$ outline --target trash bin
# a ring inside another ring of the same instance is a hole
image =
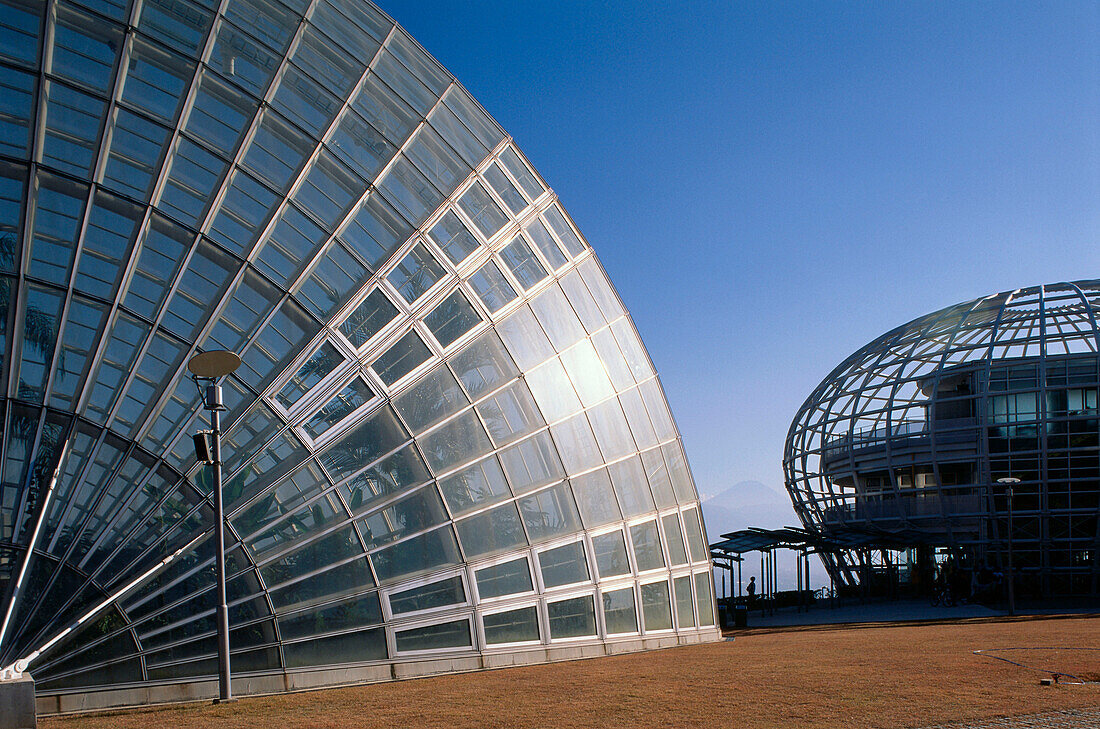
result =
[[[748,607],[744,604],[735,606],[733,615],[734,619],[734,628],[746,628],[748,620]]]

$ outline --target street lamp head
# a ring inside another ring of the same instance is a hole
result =
[[[997,483],[1005,485],[1011,485],[1020,483],[1021,479],[1013,477],[1005,477],[997,479]]]
[[[194,355],[188,362],[188,370],[197,377],[208,378],[219,378],[232,373],[241,365],[242,361],[238,355],[232,352],[224,350],[215,350]]]

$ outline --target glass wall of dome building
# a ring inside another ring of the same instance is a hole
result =
[[[240,693],[575,657],[716,638],[713,591],[698,498],[660,383],[629,317],[598,261],[551,191],[508,137],[451,76],[378,8],[361,0],[0,0],[0,339],[4,346],[0,504],[0,667],[28,657],[40,693],[88,692],[89,687],[160,686],[213,678],[216,666],[213,525],[208,469],[194,461],[192,434],[206,425],[200,396],[184,365],[197,352],[224,349],[240,353],[244,366],[225,380],[224,459],[232,662]]]
[[[804,525],[829,539],[888,546],[877,555],[867,548],[824,555],[831,574],[843,585],[899,578],[929,590],[938,563],[950,561],[960,569],[998,573],[1007,581],[1010,550],[1018,598],[1098,595],[1100,531],[1100,411],[1098,407],[1100,280],[1041,286],[996,294],[931,313],[883,335],[848,358],[819,385],[800,409],[787,437],[784,460],[787,487]]]

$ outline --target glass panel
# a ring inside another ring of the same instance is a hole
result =
[[[620,530],[592,537],[593,550],[600,578],[604,579],[619,575],[630,574],[631,570],[626,548],[624,536]]]
[[[651,487],[655,502],[659,509],[676,505],[676,500],[661,449],[654,449],[641,454],[641,456],[646,473],[646,478]]]
[[[291,553],[263,566],[260,571],[267,585],[278,584],[327,567],[333,563],[357,554],[361,555],[362,549],[350,525],[323,537],[311,542]]]
[[[397,652],[421,651],[470,646],[471,642],[470,624],[467,619],[442,624],[399,631],[395,633]]]
[[[371,508],[378,502],[423,484],[432,478],[413,445],[409,445],[366,469],[355,476],[342,486],[340,490],[353,514],[359,514]]]
[[[465,603],[466,597],[463,582],[461,576],[455,576],[450,578],[402,591],[392,593],[388,596],[392,615],[397,615]]]
[[[616,390],[621,391],[628,389],[634,385],[635,380],[630,367],[621,352],[611,329],[606,327],[592,336],[592,342],[610,376],[612,382]]]
[[[44,172],[39,174],[33,221],[33,233],[28,260],[27,271],[29,275],[67,288],[88,192],[88,188]]]
[[[648,486],[640,459],[636,457],[632,457],[609,466],[609,470],[623,514],[627,518],[651,512],[656,508]]]
[[[384,583],[450,565],[460,564],[462,560],[451,528],[447,526],[435,531],[415,537],[377,552],[370,557],[379,580]]]
[[[694,508],[683,512],[685,536],[687,537],[689,552],[693,561],[700,562],[708,560],[709,555],[698,508]]]
[[[103,93],[109,92],[113,76],[113,71],[123,36],[121,27],[94,18],[63,4],[58,4],[54,26],[53,45],[47,57],[49,61],[49,72]]]
[[[561,360],[585,407],[591,406],[615,394],[614,390],[605,370],[590,341],[584,340],[561,354]],[[620,409],[619,418],[623,417]],[[615,408],[619,409],[616,402]]]
[[[565,475],[563,468],[548,434],[544,432],[500,452],[500,458],[516,495],[529,492],[542,486],[562,479]]]
[[[244,256],[248,254],[277,204],[279,198],[263,185],[241,169],[234,172],[228,189],[213,220],[209,233],[210,237],[239,255]]]
[[[677,500],[682,504],[689,503],[698,499],[689,473],[684,454],[679,442],[673,442],[663,445],[662,450],[668,466],[668,471]]]
[[[673,584],[676,603],[677,623],[677,628],[695,628],[695,622],[691,583],[691,576],[673,578]]]
[[[228,164],[224,159],[187,139],[181,137],[169,167],[166,183],[162,190],[157,206],[169,215],[190,226],[197,226],[211,202],[218,187],[227,170]]]
[[[430,237],[455,265],[459,264],[480,247],[480,243],[455,213],[448,210],[432,228],[429,232]]]
[[[373,181],[398,151],[379,131],[352,112],[345,112],[327,144],[337,156],[359,175],[368,181]]]
[[[529,536],[532,542],[542,541],[558,536],[564,536],[581,530],[579,517],[571,494],[566,483],[562,483],[531,496],[524,497],[517,500]]]
[[[431,358],[432,354],[415,330],[410,330],[389,349],[380,356],[371,366],[386,385],[390,386],[412,371],[421,364]]]
[[[584,548],[583,541],[580,541],[546,550],[539,553],[539,561],[544,588],[551,588],[563,585],[584,582],[590,580]]]
[[[318,331],[320,325],[292,300],[286,299],[242,353],[243,364],[235,376],[256,392],[261,392],[303,349]]]
[[[447,515],[436,489],[429,487],[424,488],[386,508],[362,519],[357,522],[368,550],[376,548],[403,538],[409,535],[441,524],[447,521]]]
[[[366,557],[342,564],[294,583],[270,591],[272,601],[278,611],[302,607],[335,597],[355,592],[375,585]],[[274,576],[270,567],[265,570],[265,580],[269,575]],[[275,583],[268,581],[268,587]]]
[[[460,290],[456,290],[439,304],[435,309],[424,317],[424,321],[442,347],[447,347],[475,326],[481,321],[480,317]]]
[[[647,631],[662,630],[672,629],[672,620],[668,582],[657,582],[640,585],[645,627]]]
[[[656,445],[659,441],[650,421],[640,394],[635,388],[621,394],[619,399],[625,413],[631,433],[639,449],[647,449]]]
[[[321,463],[334,481],[340,481],[383,455],[392,451],[408,440],[408,436],[389,407],[384,407],[343,436],[320,455]]]
[[[77,270],[74,287],[95,296],[110,300],[114,298],[115,291],[123,272],[122,265],[129,257],[129,252],[144,212],[144,208],[99,191],[89,215],[83,238],[83,246]]]
[[[313,142],[281,120],[269,109],[264,115],[244,157],[243,164],[277,189],[284,192],[304,161],[306,156],[313,147]]]
[[[584,475],[575,477],[570,480],[582,519],[586,527],[590,529],[621,519],[622,515],[617,504],[611,482],[606,469],[600,469]]]
[[[274,226],[270,235],[262,245],[255,261],[256,267],[284,289],[288,289],[304,268],[313,259],[326,237],[324,231],[293,205],[289,205],[284,208],[279,220]]]
[[[433,472],[442,473],[450,468],[472,460],[492,450],[492,446],[479,421],[472,411],[467,411],[426,436],[421,436],[418,441]]]
[[[566,220],[558,206],[554,205],[546,210],[543,215],[550,227],[571,255],[575,257],[584,251],[585,247]]]
[[[545,269],[531,250],[526,240],[521,236],[516,236],[500,253],[501,257],[520,284],[525,290],[529,289],[548,275]]]
[[[495,313],[515,299],[517,295],[514,289],[502,273],[494,260],[490,259],[487,263],[480,268],[469,280],[471,286],[491,313]]]
[[[496,644],[538,641],[540,637],[537,610],[536,606],[522,608],[484,616],[483,621],[486,643],[490,645]]]
[[[544,192],[544,188],[528,167],[511,147],[507,147],[500,155],[500,161],[530,199],[534,200]]]
[[[339,242],[332,241],[304,282],[299,285],[296,295],[299,301],[309,310],[322,320],[328,320],[335,311],[350,299],[357,290],[369,277],[371,271],[364,266]]]
[[[401,261],[387,277],[388,281],[398,290],[406,301],[411,304],[430,289],[445,273],[443,268],[434,259],[425,247],[421,244],[417,244]]]
[[[213,74],[206,72],[202,76],[184,128],[188,133],[229,157],[233,156],[243,134],[257,111],[258,105],[237,90],[222,82]]]
[[[351,106],[357,112],[376,130],[395,145],[402,145],[419,120],[418,115],[386,86],[380,80],[377,76],[372,73],[367,77],[361,90]],[[388,158],[392,157],[392,146]]]
[[[710,576],[706,573],[698,573],[694,575],[696,591],[696,604],[698,612],[700,626],[710,626],[714,625],[714,604]]]
[[[64,293],[30,284],[26,294],[26,312],[23,324],[23,340],[18,372],[18,384],[17,397],[37,403],[43,402],[44,390],[59,332],[59,324],[64,298]]]
[[[516,362],[523,371],[528,371],[555,354],[554,350],[530,309],[525,305],[517,310],[497,326],[497,330]]]
[[[142,11],[137,26],[140,31],[190,56],[197,56],[202,47],[211,24],[214,13],[189,0],[148,0],[142,4]]]
[[[511,497],[503,472],[495,457],[490,457],[439,481],[439,487],[452,514],[456,517],[473,510],[484,507]]]
[[[444,366],[439,366],[415,384],[411,389],[394,399],[394,405],[412,433],[417,434],[422,432],[466,406],[469,402],[451,372]]]
[[[637,568],[640,572],[652,569],[663,568],[665,564],[658,530],[655,520],[630,527],[630,531]]]
[[[528,562],[526,556],[512,561],[479,569],[475,572],[479,596],[482,600],[496,597],[533,591],[533,587]]]
[[[0,79],[0,153],[15,157],[28,158],[33,110],[35,102],[35,76],[6,68],[4,74]]]
[[[635,597],[633,588],[626,588],[603,593],[602,595],[606,634],[634,633],[638,631],[637,614],[635,604]]]
[[[262,45],[231,24],[223,21],[216,32],[216,39],[208,63],[224,77],[232,80],[254,96],[263,97],[279,65],[280,56],[271,52]],[[260,36],[268,31],[259,29],[253,18],[242,21]],[[235,4],[229,4],[229,10],[239,6]],[[278,6],[268,6],[275,10]]]
[[[521,381],[517,381],[478,404],[476,408],[485,424],[490,436],[498,448],[532,432],[542,426],[543,422],[537,411],[525,384]]]
[[[58,358],[52,383],[49,404],[53,407],[75,411],[75,398],[79,395],[89,371],[91,355],[95,350],[104,328],[109,310],[109,305],[86,300],[75,294],[71,301],[63,331],[62,352]],[[0,306],[7,304],[3,301]]]
[[[158,170],[161,157],[170,135],[169,130],[125,109],[117,109],[110,135],[110,141],[102,181],[104,187],[121,192],[147,202],[155,181],[154,174]]]
[[[319,382],[330,374],[344,359],[333,345],[326,341],[302,366],[295,374],[280,390],[276,395],[276,400],[288,410],[293,407],[295,403]]]
[[[184,95],[194,75],[195,62],[165,51],[159,46],[139,37],[134,37],[121,96],[123,101],[173,126]]]
[[[92,381],[92,389],[86,405],[86,414],[95,415],[97,420],[103,421],[118,396],[118,389],[132,369],[139,350],[149,331],[148,325],[120,312],[111,329],[111,335]]]
[[[41,19],[44,3],[22,0],[15,2],[5,0],[0,5],[0,56],[30,65],[37,63],[39,53],[38,48],[41,35]]]
[[[517,376],[518,372],[494,331],[490,330],[480,335],[460,352],[451,357],[450,366],[470,396],[476,398]]]
[[[489,511],[460,521],[456,525],[459,539],[468,560],[508,551],[528,544],[523,530],[518,510],[514,503],[508,503]]]
[[[99,137],[106,105],[104,101],[56,82],[48,82],[46,92],[47,100],[44,136],[41,155],[42,163],[86,179],[90,178],[99,144]]]
[[[361,348],[398,315],[398,309],[390,302],[381,289],[375,289],[367,297],[340,326],[340,330],[356,349]]]
[[[526,373],[525,378],[534,398],[547,422],[553,423],[574,413],[581,409],[581,404],[567,375],[560,361],[556,357],[537,368]]]
[[[341,101],[316,79],[292,65],[287,68],[282,78],[271,104],[288,119],[304,129],[316,138],[322,135],[342,105]]]
[[[405,153],[413,163],[432,183],[436,187],[447,195],[451,194],[466,177],[470,174],[471,170],[438,135],[430,126],[425,125],[418,130],[405,149]]]
[[[376,396],[361,378],[356,377],[302,426],[308,435],[315,440],[360,407]]]
[[[459,200],[459,207],[474,224],[487,240],[492,238],[508,222],[508,218],[494,201],[480,182],[475,181]]]
[[[581,413],[572,418],[551,427],[551,432],[568,474],[572,475],[586,471],[604,463],[585,414]]]
[[[374,629],[348,634],[344,634],[296,643],[286,644],[283,649],[288,668],[339,664],[351,662],[382,660],[387,657],[385,631],[381,629]]]
[[[464,89],[457,85],[453,85],[449,89],[444,98],[445,103],[486,148],[492,149],[504,138],[504,134],[495,123],[468,94]]]
[[[283,640],[312,636],[323,633],[377,624],[382,623],[382,613],[377,593],[373,592],[338,603],[279,618],[280,636]]]
[[[546,334],[557,351],[563,351],[585,337],[585,331],[561,289],[554,284],[531,301],[530,306]]]
[[[596,635],[594,601],[591,595],[565,600],[547,603],[551,639],[569,638]]]
[[[675,514],[670,514],[661,518],[668,550],[670,563],[674,566],[688,563],[688,559],[683,540],[678,516]]]
[[[539,218],[533,218],[525,229],[528,235],[538,248],[553,270],[557,270],[568,261],[549,232]],[[573,273],[574,277],[579,281],[579,274]]]
[[[520,213],[528,204],[515,186],[497,163],[493,163],[483,173],[486,179],[511,211],[515,214]]]
[[[444,197],[436,188],[404,155],[398,154],[396,161],[390,166],[387,172],[376,185],[389,202],[408,220],[420,224],[438,208]]]
[[[385,39],[392,24],[377,9],[367,5],[342,3],[333,4],[327,0],[316,5],[310,21],[340,44],[348,51],[359,58],[367,59],[375,54],[381,41]]]
[[[427,112],[435,102],[436,96],[423,83],[395,58],[390,50],[386,49],[378,58],[373,68],[374,72],[391,88],[395,90],[405,102],[421,115]]]
[[[475,167],[487,156],[488,151],[483,145],[444,103],[435,107],[428,118],[429,123],[448,142],[471,167]]]
[[[286,5],[268,0],[235,0],[226,7],[225,16],[244,27],[248,27],[255,36],[271,48],[281,52],[286,49],[300,20],[299,15]]]
[[[352,204],[358,201],[366,189],[366,184],[332,156],[327,150],[322,150],[312,165],[293,199],[324,224],[327,230],[332,230],[338,221],[342,220]]]
[[[371,193],[352,219],[339,234],[340,239],[344,242],[368,264],[375,268],[389,259],[393,252],[407,240],[413,229],[384,199],[377,195]]]

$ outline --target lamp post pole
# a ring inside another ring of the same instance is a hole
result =
[[[1009,615],[1015,615],[1015,606],[1014,585],[1015,579],[1013,557],[1013,485],[1020,483],[1020,478],[1006,477],[996,480],[1001,484],[1006,486],[1006,491],[1008,511],[1007,540],[1007,568],[1008,574],[1007,579],[1008,609]]]
[[[187,366],[194,376],[197,384],[201,378],[208,382],[204,389],[200,387],[204,407],[209,413],[211,428],[211,441],[209,453],[204,453],[206,447],[199,447],[200,439],[206,438],[201,433],[196,439],[198,460],[207,462],[212,471],[212,492],[214,500],[215,522],[214,529],[216,559],[216,616],[218,639],[219,697],[214,703],[232,703],[228,614],[226,593],[225,546],[225,524],[222,485],[222,471],[220,441],[221,428],[220,415],[224,409],[221,387],[218,380],[236,370],[241,365],[241,358],[232,352],[216,350],[193,356]]]

